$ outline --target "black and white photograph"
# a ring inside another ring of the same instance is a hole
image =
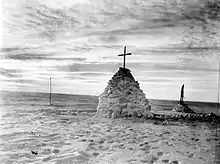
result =
[[[1,0],[0,5],[0,127],[0,164],[6,164],[172,164],[220,164],[220,62],[220,0]]]

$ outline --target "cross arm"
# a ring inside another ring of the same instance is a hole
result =
[[[117,56],[122,56],[131,55],[131,53],[126,53],[128,54],[120,54]]]

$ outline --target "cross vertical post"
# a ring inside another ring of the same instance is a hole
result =
[[[124,59],[123,68],[125,68],[125,62],[126,58],[125,60],[125,55],[124,55]],[[126,53],[126,45],[124,48],[124,54],[127,54]]]
[[[131,55],[131,53],[126,53],[126,45],[124,48],[124,54],[117,55],[119,56],[123,56],[124,57],[123,68],[125,69],[126,58],[125,60],[126,56],[127,55]]]

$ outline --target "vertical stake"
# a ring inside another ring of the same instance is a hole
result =
[[[218,73],[219,71],[218,78],[218,87],[217,90],[218,88],[217,93],[217,108],[216,113],[218,117],[218,115],[219,101],[219,90],[220,76],[220,62],[218,63],[219,65],[219,69]]]

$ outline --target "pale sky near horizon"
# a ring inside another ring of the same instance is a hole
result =
[[[164,0],[124,0],[122,1],[110,0],[3,0],[2,5],[2,36],[0,68],[0,80],[1,90],[35,92],[48,92],[48,87],[49,77],[52,77],[53,87],[53,92],[76,94],[98,95],[102,93],[108,82],[122,64],[122,58],[117,55],[123,52],[123,47],[127,45],[127,51],[133,54],[127,57],[127,66],[131,71],[135,79],[139,81],[141,88],[149,99],[179,99],[181,85],[185,83],[185,96],[186,100],[195,101],[217,101],[217,86],[220,36],[219,19],[220,15],[219,10],[220,4],[218,0],[173,0],[171,4]]]

